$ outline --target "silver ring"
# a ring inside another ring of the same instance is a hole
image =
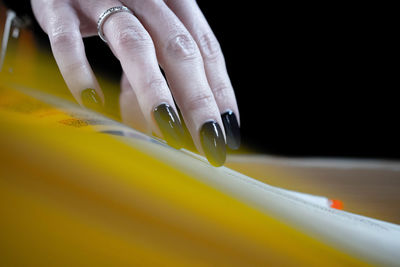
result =
[[[97,28],[99,37],[106,43],[107,43],[105,36],[103,32],[103,25],[105,22],[112,14],[120,12],[127,12],[133,15],[133,12],[125,6],[117,6],[108,9],[101,14],[97,22]]]

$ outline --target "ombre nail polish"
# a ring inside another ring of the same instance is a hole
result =
[[[227,144],[229,148],[234,149],[238,149],[240,146],[241,139],[240,132],[240,128],[236,117],[234,113],[230,110],[229,110],[221,115],[224,127],[227,140]]]
[[[226,146],[224,138],[223,133],[218,123],[214,121],[210,121],[203,124],[203,125],[200,131],[200,139],[203,150],[207,158],[211,165],[218,167],[223,165],[226,159]]]
[[[174,109],[167,104],[166,103],[162,103],[154,109],[153,114],[159,128],[164,138],[170,146],[178,149],[184,147],[184,131],[182,126]]]
[[[83,105],[87,108],[95,110],[101,110],[102,108],[102,102],[100,98],[94,89],[89,89],[91,88],[87,89],[86,89],[81,92],[81,97]]]

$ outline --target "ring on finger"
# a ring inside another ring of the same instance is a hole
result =
[[[103,30],[103,25],[108,18],[113,14],[121,12],[126,12],[131,14],[134,15],[132,11],[128,8],[125,6],[116,6],[111,8],[110,8],[105,11],[100,15],[98,20],[97,23],[97,28],[99,37],[106,43],[107,43]]]

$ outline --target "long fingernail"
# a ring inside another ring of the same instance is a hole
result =
[[[95,110],[101,110],[102,108],[102,102],[100,98],[94,89],[89,89],[91,88],[87,89],[86,89],[81,92],[81,97],[83,105],[87,108]]]
[[[234,113],[230,110],[229,110],[221,115],[225,131],[227,142],[228,147],[232,149],[238,149],[240,146],[241,139],[240,132],[240,128],[236,117]]]
[[[170,146],[178,149],[184,147],[184,133],[183,128],[174,109],[167,104],[163,103],[155,108],[153,112],[154,113],[154,117],[164,138]]]
[[[218,167],[223,165],[226,159],[226,146],[223,134],[221,129],[218,123],[214,121],[210,121],[203,124],[203,125],[200,131],[200,139],[203,150],[209,162],[214,166]]]

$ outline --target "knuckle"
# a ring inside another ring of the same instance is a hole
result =
[[[62,64],[63,73],[65,73],[68,77],[72,77],[76,75],[78,73],[86,73],[86,67],[84,63],[80,61],[75,61],[77,62],[73,62],[66,64]]]
[[[210,32],[206,33],[201,36],[200,37],[198,41],[199,43],[199,47],[204,60],[209,61],[214,61],[219,58],[222,54],[221,50],[220,45],[214,34]]]
[[[213,93],[216,99],[225,99],[230,98],[232,90],[231,91],[231,87],[225,84],[220,84],[222,85],[218,85],[212,88]]]
[[[166,81],[164,79],[160,78],[155,78],[149,82],[148,81],[147,89],[148,87],[151,91],[155,91],[160,90],[160,89],[165,87],[166,85]]]
[[[117,48],[123,51],[131,50],[140,51],[144,51],[152,48],[153,46],[152,41],[149,35],[145,31],[141,30],[134,26],[128,26],[130,27],[125,27],[124,29],[117,31],[116,32],[116,44]]]
[[[215,101],[213,95],[211,94],[205,93],[201,93],[203,94],[196,94],[191,96],[186,100],[184,104],[185,110],[191,111],[201,109],[209,105],[213,102],[211,101]]]
[[[176,59],[183,60],[187,60],[194,59],[199,57],[199,53],[198,48],[195,42],[192,37],[188,34],[177,34],[179,35],[175,35],[167,41],[166,48],[166,52],[169,57],[172,57]]]
[[[61,28],[57,29],[51,33],[50,37],[52,45],[53,45],[54,49],[61,50],[69,50],[78,45],[78,41],[80,37],[78,33],[74,31],[68,31]]]
[[[166,84],[165,80],[164,80],[160,78],[155,78],[143,83],[143,85],[137,88],[136,89],[138,94],[139,94],[150,99],[153,98],[158,95],[161,90],[167,85],[164,84]]]

